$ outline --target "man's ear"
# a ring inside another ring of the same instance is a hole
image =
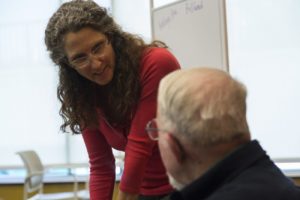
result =
[[[176,159],[178,163],[182,163],[182,162],[184,159],[184,153],[182,147],[180,145],[179,141],[170,133],[165,133],[166,135],[166,140],[168,144],[169,148],[172,152],[172,153]]]

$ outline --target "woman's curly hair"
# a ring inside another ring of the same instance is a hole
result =
[[[124,128],[128,128],[136,106],[140,96],[139,67],[142,54],[147,47],[154,46],[166,47],[162,42],[153,42],[147,45],[140,37],[123,31],[108,14],[105,8],[98,6],[94,1],[74,0],[73,1],[65,3],[59,8],[49,20],[45,33],[45,42],[51,58],[54,63],[59,66],[59,84],[57,90],[57,96],[61,103],[60,115],[62,116],[64,122],[61,126],[61,130],[65,132],[67,127],[70,127],[71,131],[76,134],[80,133],[86,127],[98,125],[98,116],[97,111],[99,107],[104,112],[106,120],[112,124]],[[112,81],[107,86],[101,87],[78,74],[76,70],[72,68],[66,56],[64,49],[64,37],[67,33],[78,31],[85,27],[90,27],[106,35],[110,42],[115,52],[115,71]]]

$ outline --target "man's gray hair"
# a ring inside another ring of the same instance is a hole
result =
[[[159,86],[158,103],[158,112],[160,117],[161,125],[165,129],[172,131],[178,136],[188,140],[194,145],[208,146],[224,142],[226,142],[249,133],[246,117],[246,98],[247,94],[246,89],[243,84],[232,78],[226,72],[219,70],[207,68],[195,68],[193,69],[179,70],[172,73],[163,78]]]

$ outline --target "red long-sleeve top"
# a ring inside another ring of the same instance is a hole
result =
[[[157,98],[158,86],[161,79],[169,73],[180,68],[179,64],[173,55],[167,50],[163,48],[151,48],[146,50],[142,58],[140,66],[140,73],[141,95],[139,103],[130,127],[129,133],[125,133],[121,130],[112,126],[101,116],[98,129],[87,129],[83,131],[83,137],[88,152],[90,163],[90,194],[92,200],[111,200],[113,192],[115,180],[115,160],[112,152],[112,148],[119,150],[125,151],[125,156],[124,169],[119,186],[122,191],[135,194],[152,195],[160,195],[169,193],[173,189],[169,184],[165,169],[162,163],[157,144],[149,138],[145,130],[146,123],[156,117]]]

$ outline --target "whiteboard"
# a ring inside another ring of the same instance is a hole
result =
[[[166,43],[169,47],[171,51],[177,58],[182,68],[186,68],[203,66],[219,68],[228,71],[227,47],[226,32],[225,4],[223,0],[188,0],[184,1],[178,1],[168,5],[159,8],[153,9],[152,16],[152,35],[154,40],[160,40]]]

